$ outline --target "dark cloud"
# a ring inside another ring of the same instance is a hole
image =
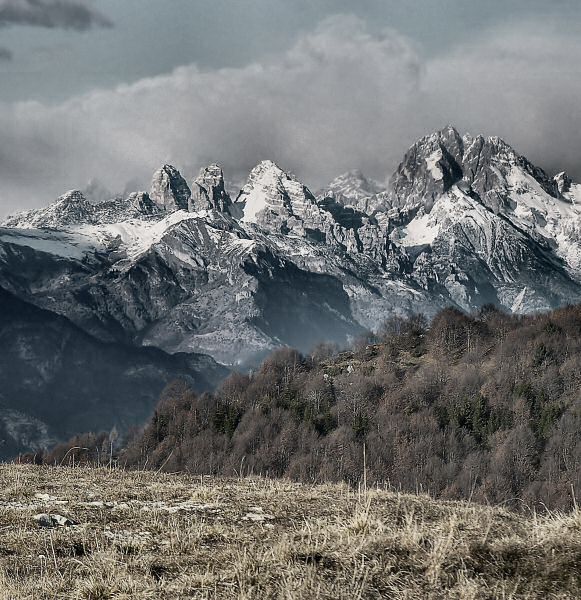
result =
[[[0,47],[0,61],[7,61],[12,60],[13,56],[12,52],[8,49],[6,48]]]
[[[48,28],[83,31],[96,27],[111,27],[112,23],[108,18],[81,1],[67,0],[0,0],[0,26],[23,25]]]
[[[82,95],[55,106],[34,102],[0,105],[0,203],[0,213],[46,203],[68,188],[83,187],[94,176],[113,190],[121,190],[131,178],[147,183],[154,169],[166,162],[174,163],[190,177],[200,165],[212,161],[222,162],[229,180],[240,181],[259,160],[271,157],[315,189],[346,169],[357,168],[380,180],[388,177],[416,138],[450,122],[474,134],[499,135],[536,163],[553,171],[565,169],[581,179],[581,110],[577,99],[581,96],[581,37],[556,37],[539,24],[522,24],[503,30],[490,31],[433,58],[419,55],[413,42],[392,30],[375,35],[356,17],[334,17],[302,37],[286,53],[240,68],[204,70],[195,65],[183,66],[166,75],[144,79],[136,83]]]

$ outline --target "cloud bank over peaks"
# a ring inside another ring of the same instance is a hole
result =
[[[417,138],[450,122],[471,132],[500,135],[539,165],[569,170],[581,177],[581,142],[576,134],[581,128],[581,113],[574,101],[581,91],[581,40],[571,39],[557,44],[536,24],[519,24],[520,29],[496,30],[441,55],[425,59],[409,39],[392,30],[373,35],[362,21],[352,16],[337,16],[321,22],[314,30],[301,36],[288,51],[242,68],[203,70],[193,64],[181,67],[168,74],[107,90],[98,90],[53,106],[32,102],[0,106],[0,212],[42,205],[67,189],[84,187],[91,178],[98,178],[111,190],[123,190],[128,181],[136,179],[147,185],[153,171],[164,163],[174,164],[189,178],[203,165],[219,161],[229,180],[242,181],[250,169],[262,159],[272,159],[315,189],[347,169],[359,168],[373,178],[385,180],[395,168],[409,145]]]

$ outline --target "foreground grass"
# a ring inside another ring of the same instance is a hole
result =
[[[260,479],[227,480],[101,469],[64,468],[0,465],[0,598],[4,600],[53,598],[102,600],[109,599],[249,598],[313,599],[396,598],[400,599],[581,598],[581,513],[526,518],[504,510],[466,504],[436,502],[428,498],[374,491],[361,495],[344,486],[310,486]],[[74,527],[42,530],[33,518],[36,513],[55,512],[80,522]]]

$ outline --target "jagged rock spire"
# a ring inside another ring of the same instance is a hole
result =
[[[187,210],[189,201],[191,196],[191,191],[185,180],[177,169],[171,165],[165,165],[153,174],[150,196],[157,206],[169,212],[173,212],[177,210]]]
[[[212,164],[200,170],[198,177],[192,183],[191,197],[189,201],[189,210],[193,212],[203,210],[214,210],[221,212],[229,213],[232,205],[232,200],[226,191],[222,168],[216,164]]]

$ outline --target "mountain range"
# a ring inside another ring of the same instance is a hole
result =
[[[69,191],[48,207],[11,216],[0,225],[0,287],[4,290],[1,302],[25,302],[28,311],[39,310],[46,319],[60,318],[92,347],[98,344],[140,352],[154,346],[167,359],[192,353],[216,375],[221,368],[205,355],[226,366],[250,366],[279,345],[289,345],[306,352],[322,340],[343,343],[379,326],[389,316],[422,312],[429,318],[446,305],[470,312],[492,303],[514,313],[541,311],[581,301],[581,188],[564,173],[551,177],[499,138],[463,135],[450,126],[416,141],[385,185],[370,180],[358,171],[347,172],[316,193],[272,161],[263,161],[252,170],[246,183],[235,197],[228,192],[220,165],[206,166],[190,184],[169,164],[154,173],[150,190],[92,203],[80,190]],[[110,355],[103,349],[97,362]]]

